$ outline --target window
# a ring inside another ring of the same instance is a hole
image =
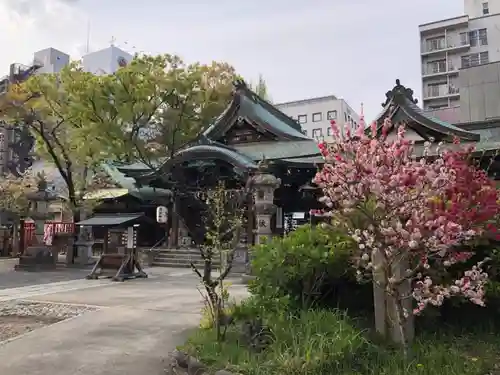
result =
[[[315,128],[317,129],[313,129],[313,131],[312,135],[314,139],[320,139],[318,138],[322,137],[322,129],[320,128]]]
[[[426,73],[429,74],[433,74],[446,72],[446,59],[441,59],[443,60],[432,61],[427,63],[427,69]]]
[[[328,137],[332,136],[332,131],[331,127],[328,127],[327,130],[327,136],[330,136]]]
[[[462,56],[461,58],[461,62],[462,68],[470,68],[468,67],[476,66],[489,63],[489,53],[487,50],[486,52],[476,53],[468,55]]]
[[[489,6],[488,2],[483,2],[482,5],[482,11],[483,15],[488,15],[489,13]]]
[[[470,66],[470,56],[466,55],[461,57],[461,67],[464,68],[469,68]]]
[[[448,108],[448,104],[439,104],[435,105],[430,105],[428,108],[431,110],[436,110],[444,108]]]
[[[469,32],[470,46],[488,45],[487,34],[487,30],[488,29],[484,28],[483,29],[473,30]]]
[[[480,64],[488,64],[489,62],[489,53],[490,52],[487,51],[479,53],[479,56]]]
[[[301,124],[307,123],[307,115],[299,115],[298,118],[298,122]]]
[[[442,96],[447,94],[447,83],[445,82],[442,82],[438,83],[433,83],[428,85],[427,90],[427,97],[437,97]]]
[[[444,49],[446,48],[446,42],[444,36],[441,37],[426,39],[426,50],[428,51],[432,51]]]
[[[344,112],[345,123],[346,121],[347,123],[347,113]]]
[[[470,44],[469,35],[469,33],[467,32],[462,32],[458,35],[460,35],[460,44],[463,46]]]
[[[485,28],[478,30],[478,36],[480,44],[481,45],[488,45],[487,33],[487,29]]]
[[[316,112],[318,113],[313,113],[312,116],[312,121],[314,122],[318,122],[322,121],[322,113],[320,112]]]
[[[337,118],[337,112],[336,110],[332,110],[327,112],[327,120],[336,120]]]

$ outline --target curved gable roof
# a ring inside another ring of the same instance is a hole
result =
[[[202,135],[211,140],[217,139],[231,129],[237,120],[241,118],[264,130],[276,135],[281,140],[311,140],[307,136],[302,133],[300,125],[294,120],[280,111],[248,88],[246,84],[242,81],[235,82],[235,88],[232,101],[221,116],[217,119],[215,123],[205,130]]]
[[[428,115],[422,109],[416,105],[416,99],[413,98],[413,90],[412,90],[401,85],[399,80],[396,80],[396,86],[390,91],[386,92],[386,101],[382,105],[384,109],[375,120],[378,124],[380,130],[383,120],[388,117],[392,119],[397,113],[402,112],[408,123],[409,127],[418,127],[421,129],[414,129],[420,134],[428,132],[441,134],[443,138],[457,137],[466,141],[480,141],[480,135],[460,128],[454,125]]]

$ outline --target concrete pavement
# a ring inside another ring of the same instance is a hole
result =
[[[108,280],[80,280],[46,284],[43,288],[27,287],[1,290],[0,299],[8,300],[15,296],[32,301],[95,306],[98,310],[30,332],[7,343],[0,343],[0,375],[62,375],[75,374],[110,375],[163,374],[165,366],[163,361],[173,349],[185,339],[189,331],[198,325],[202,299],[196,288],[198,281],[190,270],[150,269],[151,278],[114,283]],[[233,296],[240,298],[246,295],[246,287],[234,284],[229,290]]]

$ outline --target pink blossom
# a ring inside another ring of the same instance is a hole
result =
[[[363,132],[357,132],[355,137],[343,137],[332,121],[335,137],[334,143],[320,145],[321,152],[325,159],[325,164],[313,180],[323,191],[327,212],[331,215],[350,216],[355,210],[366,219],[366,227],[360,228],[350,226],[351,220],[344,220],[354,240],[358,243],[360,253],[354,258],[362,260],[365,268],[368,253],[382,250],[389,262],[402,254],[407,256],[414,267],[407,275],[413,286],[413,296],[417,302],[416,314],[430,304],[440,306],[445,298],[456,295],[464,296],[474,303],[482,305],[484,298],[484,286],[487,281],[487,275],[482,268],[482,263],[466,273],[452,285],[438,285],[425,275],[430,268],[444,268],[456,263],[469,260],[473,254],[459,250],[461,246],[471,239],[495,233],[500,215],[499,196],[494,184],[485,172],[468,163],[475,147],[460,148],[455,151],[445,150],[437,157],[427,157],[431,152],[432,142],[426,143],[423,157],[418,160],[414,157],[413,143],[405,139],[405,126],[398,126],[395,140],[388,140],[387,135],[394,126],[388,118],[383,122],[381,138],[377,133],[377,124],[371,124],[371,137]],[[453,142],[458,145],[458,139]]]

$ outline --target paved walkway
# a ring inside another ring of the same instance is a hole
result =
[[[78,317],[36,330],[6,343],[0,343],[0,375],[64,375],[73,374],[112,375],[163,374],[165,365],[163,361],[174,348],[184,340],[190,330],[198,324],[202,300],[196,288],[197,278],[188,270],[158,269],[149,269],[150,278],[115,283],[108,280],[77,280],[0,290],[0,302],[15,299],[66,304],[87,305],[97,307],[96,311],[88,312]],[[233,296],[240,297],[246,295],[245,286],[235,284],[231,287]]]
[[[71,268],[63,268],[52,271],[35,272],[23,271],[15,271],[14,266],[19,261],[16,259],[4,259],[0,259],[0,290],[2,289],[33,285],[37,284],[38,285],[71,280],[80,280],[90,273],[91,267],[86,267],[85,269]]]

